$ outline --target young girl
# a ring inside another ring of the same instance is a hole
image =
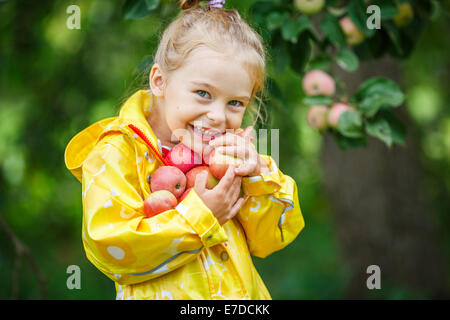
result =
[[[264,79],[265,55],[261,39],[241,18],[235,10],[226,10],[221,7],[224,1],[216,0],[203,5],[195,1],[180,1],[183,14],[169,25],[162,36],[149,77],[149,89],[136,91],[122,107],[118,116],[97,122],[75,136],[68,144],[65,155],[66,166],[82,184],[83,221],[82,238],[87,257],[98,269],[116,283],[117,299],[272,299],[252,262],[251,255],[263,258],[284,247],[294,240],[304,226],[295,181],[281,172],[271,156],[257,154],[246,129],[242,135],[228,132],[240,128],[244,114],[257,94],[263,89]],[[149,218],[144,215],[144,199],[151,193],[149,181],[153,172],[167,163],[163,155],[180,142],[201,155],[208,154],[216,147],[216,152],[235,154],[244,161],[239,167],[230,166],[226,174],[213,189],[206,189],[206,176],[198,175],[194,188],[176,207]]]

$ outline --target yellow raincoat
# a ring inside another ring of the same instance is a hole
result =
[[[270,156],[262,156],[271,170],[270,174],[243,178],[242,185],[247,198],[238,215],[221,226],[210,210],[193,190],[175,208],[149,218],[144,217],[143,201],[151,192],[148,179],[154,170],[163,165],[160,144],[147,121],[153,98],[149,91],[139,90],[122,107],[118,116],[96,122],[73,137],[67,146],[65,153],[65,165],[82,184],[83,221],[82,226],[82,240],[87,257],[98,269],[115,282],[118,299],[272,299],[252,262],[251,255],[263,258],[284,247],[294,240],[305,225],[299,205],[296,182],[290,177],[282,174]]]

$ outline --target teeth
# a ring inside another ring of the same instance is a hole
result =
[[[198,131],[202,133],[203,134],[210,136],[214,136],[219,134],[218,132],[212,131],[214,132],[203,130],[205,129],[201,128],[195,126],[194,128]]]

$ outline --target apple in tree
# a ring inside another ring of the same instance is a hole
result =
[[[151,191],[154,192],[161,190],[165,190],[170,191],[177,199],[182,195],[185,190],[186,186],[186,177],[181,170],[174,166],[164,166],[157,169],[151,176],[151,181],[150,183]]]
[[[364,35],[362,31],[356,27],[356,26],[352,20],[347,16],[344,17],[339,20],[339,23],[346,37],[346,40],[347,44],[352,45],[356,45],[360,43],[364,40]]]
[[[231,155],[224,154],[215,151],[218,149],[214,149],[210,155],[209,160],[209,168],[211,172],[216,178],[221,179],[225,174],[227,170],[230,165],[234,165],[235,168],[240,166],[243,162],[242,159],[235,157]]]
[[[206,187],[207,189],[211,189],[215,187],[219,182],[219,181],[211,172],[210,168],[207,166],[201,166],[193,168],[191,170],[186,173],[187,182],[185,187],[189,188],[194,187],[197,175],[205,171],[208,173],[207,181],[206,183]]]
[[[398,9],[398,12],[393,18],[395,25],[400,28],[407,26],[412,20],[414,15],[413,8],[412,8],[410,3],[406,2],[402,2],[396,1],[396,5]]]
[[[170,191],[164,190],[158,190],[160,191],[153,192],[145,199],[144,204],[144,212],[147,218],[149,218],[165,211],[172,209],[176,207],[178,203],[177,199]]]
[[[167,155],[166,155],[165,159],[170,166],[174,166],[180,169],[184,173],[185,173],[194,167],[202,165],[202,157],[183,144],[179,143],[171,149]]]
[[[328,113],[328,123],[330,127],[337,128],[339,119],[342,114],[346,111],[354,111],[356,110],[352,107],[342,103],[336,103],[334,104],[333,104]]]
[[[308,96],[320,95],[324,95],[331,96],[335,93],[335,89],[336,89],[334,80],[331,76],[324,72],[320,70],[311,70],[303,77],[302,84],[303,88],[305,92]]]
[[[307,122],[312,128],[316,129],[321,130],[325,129],[328,125],[328,118],[327,120],[329,108],[327,106],[323,105],[318,105],[316,106],[312,106],[308,109],[307,116]]]
[[[317,13],[324,7],[325,1],[326,0],[295,0],[295,5],[297,9],[301,12],[305,14],[310,15]]]

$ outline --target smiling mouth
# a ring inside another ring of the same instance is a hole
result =
[[[217,130],[209,130],[203,127],[200,127],[189,124],[190,129],[194,132],[194,134],[202,138],[203,141],[207,141],[212,140],[221,135],[223,133]]]

